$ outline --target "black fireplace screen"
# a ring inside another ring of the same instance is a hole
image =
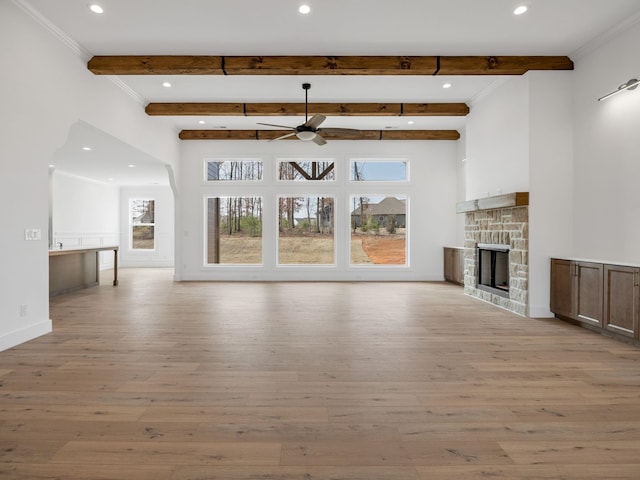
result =
[[[484,290],[491,291],[500,295],[508,296],[509,288],[509,245],[496,245],[478,244],[478,266],[477,268],[478,274],[477,278],[478,288]]]

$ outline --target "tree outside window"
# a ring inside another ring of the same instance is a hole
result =
[[[130,202],[131,235],[130,240],[131,250],[155,250],[155,200],[147,199],[132,199]]]

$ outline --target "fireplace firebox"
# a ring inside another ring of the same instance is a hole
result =
[[[477,288],[504,297],[509,297],[509,254],[510,246],[498,244],[485,244],[477,243]]]

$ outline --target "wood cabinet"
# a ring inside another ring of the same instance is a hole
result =
[[[464,248],[448,247],[444,247],[444,276],[445,280],[454,283],[461,285],[464,285]]]
[[[597,263],[567,260],[563,259],[552,259],[551,268],[551,311],[558,315],[602,328],[603,298],[602,282],[603,278],[603,265]]]
[[[574,262],[562,259],[551,259],[551,275],[550,306],[550,310],[557,315],[569,318],[574,318],[575,314],[574,299],[575,282],[574,271]]]
[[[575,308],[576,320],[599,327],[603,326],[602,318],[603,310],[603,264],[587,262],[575,262],[574,268],[576,281],[575,298]]]
[[[556,316],[573,320],[620,335],[640,340],[640,267],[635,267],[585,261],[551,258],[551,276],[550,309]]]
[[[640,309],[639,305],[640,295],[640,268],[612,265],[604,265],[604,296],[605,300],[604,317],[604,325],[607,330],[632,338],[638,338]]]

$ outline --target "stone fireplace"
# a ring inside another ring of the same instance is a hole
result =
[[[526,317],[528,308],[528,193],[518,193],[499,196],[458,204],[458,213],[465,213],[465,226],[464,283],[465,293],[489,302]]]

